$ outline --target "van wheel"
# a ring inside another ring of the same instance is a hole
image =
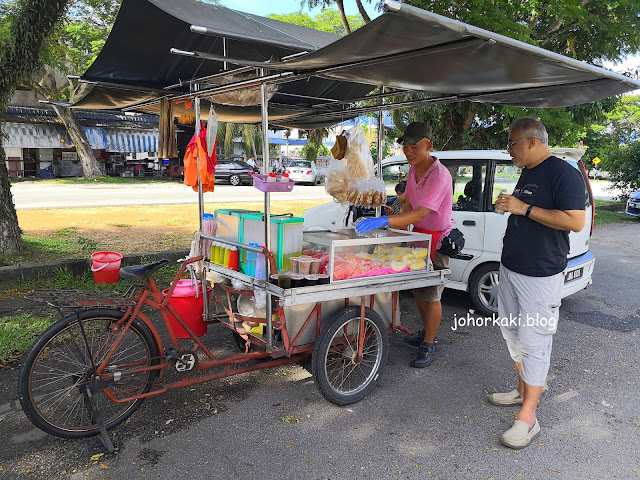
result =
[[[485,316],[490,316],[498,313],[498,295],[499,273],[499,264],[495,263],[490,263],[480,267],[474,271],[470,278],[469,285],[469,292],[474,306],[478,313]]]

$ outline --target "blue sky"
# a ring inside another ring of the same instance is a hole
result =
[[[263,16],[271,13],[280,14],[290,13],[300,11],[301,0],[220,0],[220,3],[226,7]],[[358,13],[355,0],[345,0],[344,2],[347,15],[354,15]],[[374,9],[374,2],[368,4],[367,0],[363,0],[363,4],[368,13],[371,18],[377,17],[381,13]],[[302,12],[308,13],[312,16],[320,12],[320,7],[311,11],[305,7]]]

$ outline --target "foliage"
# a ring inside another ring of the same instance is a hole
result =
[[[623,191],[622,198],[624,198],[633,192],[640,189],[640,139],[629,144],[621,146],[618,150],[615,156],[608,158],[608,166],[614,188],[617,188]]]
[[[285,14],[270,14],[266,17],[277,20],[321,31],[342,35],[346,34],[345,28],[341,21],[340,15],[338,10],[325,8],[318,14],[312,17],[308,14],[301,11]],[[356,15],[350,15],[346,17],[352,31],[364,25],[364,22],[360,16]]]

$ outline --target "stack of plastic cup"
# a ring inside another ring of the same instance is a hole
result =
[[[213,215],[209,213],[203,213],[203,220],[202,224],[203,228],[203,233],[206,234],[211,235],[215,234],[215,230],[217,225],[217,222]],[[212,240],[205,240],[204,243],[205,259],[210,261],[210,254],[211,250]]]

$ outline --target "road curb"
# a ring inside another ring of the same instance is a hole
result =
[[[26,282],[39,279],[47,279],[55,277],[55,271],[66,268],[74,275],[81,275],[91,268],[91,259],[72,259],[34,264],[23,264],[0,267],[0,290],[5,290],[8,286],[21,280]],[[170,250],[172,251],[153,252],[123,255],[122,265],[134,265],[142,263],[164,259],[174,262],[183,257],[189,254],[189,250]]]

